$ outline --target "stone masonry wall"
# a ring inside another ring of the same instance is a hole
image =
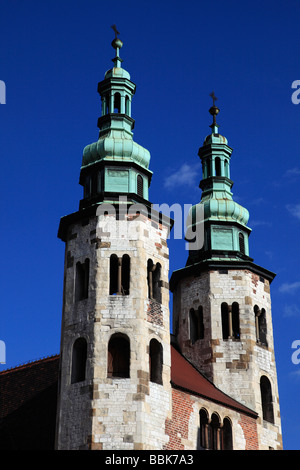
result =
[[[197,277],[190,277],[182,280],[174,293],[175,299],[174,304],[175,316],[179,325],[178,338],[181,349],[188,358],[221,389],[226,393],[255,411],[260,415],[259,421],[261,425],[259,429],[260,443],[261,448],[281,448],[281,429],[277,377],[274,350],[270,292],[269,281],[250,271],[233,269],[226,271],[219,271],[203,272]],[[223,339],[221,313],[221,305],[223,301],[230,305],[236,301],[239,305],[240,339]],[[262,414],[260,380],[263,374],[271,381],[275,421],[274,425],[262,421]],[[199,304],[203,306],[204,322],[204,338],[199,340],[192,344],[189,336],[189,308],[197,308]],[[257,343],[254,310],[255,305],[265,309],[267,326],[267,346]]]

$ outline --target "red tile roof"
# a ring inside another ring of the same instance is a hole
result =
[[[179,388],[189,393],[200,396],[208,400],[218,403],[222,405],[254,417],[258,417],[257,413],[227,395],[219,389],[200,372],[185,358],[176,350],[174,346],[171,346],[171,381],[174,388]]]
[[[38,360],[34,362],[24,364],[14,368],[5,370],[0,372],[0,419],[10,414],[19,408],[25,403],[44,390],[55,383],[58,378],[58,369],[59,355],[55,355],[50,357]]]

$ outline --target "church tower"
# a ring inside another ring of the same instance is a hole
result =
[[[107,71],[97,88],[101,98],[101,115],[98,121],[99,133],[98,140],[84,148],[79,182],[83,187],[83,197],[79,204],[79,210],[61,219],[58,236],[65,242],[64,290],[61,338],[60,371],[56,444],[57,449],[101,449],[105,450],[162,449],[166,442],[165,425],[171,409],[169,295],[169,258],[166,240],[170,229],[169,221],[162,221],[152,209],[148,194],[152,173],[149,169],[150,153],[133,140],[134,121],[131,115],[131,106],[136,87],[129,74],[121,65],[120,50],[123,45],[115,29],[116,36],[112,43],[115,53],[113,68]]]
[[[233,182],[230,178],[230,168],[232,151],[226,138],[220,134],[216,120],[219,110],[215,104],[216,97],[212,93],[213,105],[209,111],[213,118],[211,132],[206,138],[198,153],[202,163],[202,179],[200,183],[202,194],[200,203],[192,207],[187,224],[187,232],[191,241],[194,233],[200,234],[198,244],[193,240],[185,268],[173,272],[170,282],[170,287],[173,294],[173,331],[182,353],[218,387],[226,393],[259,414],[258,424],[260,449],[282,449],[280,412],[272,324],[270,286],[275,274],[255,264],[249,253],[249,238],[251,230],[248,226],[249,212],[233,200],[232,191]]]

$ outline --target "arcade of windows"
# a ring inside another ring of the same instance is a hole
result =
[[[224,302],[221,305],[222,340],[226,340],[231,339],[240,340],[239,304],[235,301],[230,305]],[[189,339],[193,345],[197,340],[205,338],[204,337],[203,307],[199,305],[198,309],[191,308],[189,312]],[[267,333],[266,312],[264,308],[259,308],[256,304],[253,309],[255,320],[256,340],[258,345],[268,347],[267,338]]]
[[[126,334],[120,333],[115,333],[109,338],[107,353],[107,377],[112,378],[130,378],[130,339]],[[73,345],[72,356],[71,383],[83,382],[86,378],[87,350],[87,342],[85,338],[81,337],[76,339]],[[162,385],[163,383],[162,377],[163,363],[163,348],[160,342],[155,339],[151,339],[149,346],[149,372],[150,382]]]
[[[109,278],[109,295],[130,295],[130,257],[127,253],[121,257],[115,254],[110,255]],[[87,258],[83,263],[77,262],[76,264],[75,281],[75,291],[74,300],[77,302],[88,298],[89,294],[89,259]],[[161,304],[161,267],[160,263],[154,264],[152,259],[148,259],[147,266],[147,275],[148,295],[149,299],[152,299]]]
[[[225,418],[222,423],[215,412],[209,420],[207,411],[203,409],[200,412],[200,427],[199,448],[206,449],[232,449],[232,431],[230,418]],[[130,378],[130,340],[126,334],[116,333],[111,336],[108,344],[107,357],[107,376],[113,378]],[[110,258],[110,278],[109,295],[130,295],[130,257],[126,254],[120,257],[113,253]],[[222,338],[240,340],[239,312],[239,304],[235,302],[230,305],[226,303],[221,303]],[[86,338],[80,337],[73,343],[71,378],[71,384],[84,381],[86,377],[87,349]],[[149,344],[149,373],[150,381],[162,385],[163,347],[159,341],[152,339]],[[88,257],[83,263],[77,262],[75,280],[75,303],[89,297],[89,275],[90,263]],[[161,265],[149,259],[147,265],[148,298],[161,302]],[[274,418],[271,383],[266,376],[262,376],[260,380],[262,415],[264,420],[274,424]],[[191,308],[189,314],[189,331],[191,344],[204,337],[203,307],[199,305],[198,309]],[[257,344],[267,346],[266,310],[255,305],[254,309]]]

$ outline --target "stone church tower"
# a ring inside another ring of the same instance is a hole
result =
[[[79,204],[79,210],[61,218],[58,235],[65,243],[64,286],[58,399],[56,425],[56,449],[142,450],[219,448],[282,448],[281,427],[272,324],[270,286],[275,274],[255,264],[249,253],[249,212],[233,200],[230,167],[232,151],[225,137],[219,134],[216,118],[219,112],[213,95],[211,132],[206,138],[198,153],[202,163],[201,201],[191,208],[187,224],[187,239],[197,235],[195,242],[191,243],[186,266],[172,273],[169,286],[169,258],[167,239],[173,222],[153,210],[148,197],[152,174],[149,168],[150,152],[133,141],[134,120],[131,115],[131,104],[136,88],[119,55],[122,43],[117,34],[112,44],[115,51],[114,64],[98,85],[101,102],[101,115],[98,120],[99,134],[97,141],[86,146],[83,152],[79,183],[83,188],[83,197]],[[171,345],[170,336],[169,287],[173,293],[173,332]]]
[[[233,183],[230,177],[230,165],[232,150],[229,146],[226,138],[219,133],[216,118],[219,111],[215,104],[215,97],[212,93],[213,103],[210,112],[213,117],[212,130],[205,140],[198,154],[202,162],[201,201],[191,209],[187,230],[190,238],[196,231],[196,224],[202,225],[203,236],[198,247],[194,245],[189,254],[186,265],[183,269],[173,272],[170,282],[170,286],[173,293],[173,329],[182,353],[206,375],[218,387],[226,393],[257,412],[259,416],[258,425],[259,440],[265,449],[272,446],[274,441],[281,442],[281,427],[278,390],[273,338],[270,289],[270,285],[275,275],[271,272],[255,264],[249,254],[249,237],[251,230],[247,225],[249,216],[248,211],[233,200],[231,191]],[[201,212],[204,216],[197,221],[197,212]]]
[[[115,53],[113,68],[107,71],[97,88],[103,104],[98,124],[100,131],[98,140],[84,148],[80,177],[84,192],[78,211],[61,219],[59,236],[65,243],[64,288],[59,395],[58,400],[56,445],[58,449],[162,449],[168,439],[165,433],[165,423],[171,408],[169,296],[169,258],[166,240],[169,232],[169,221],[164,223],[152,209],[147,195],[152,173],[149,169],[150,153],[133,140],[134,121],[131,115],[131,102],[136,89],[128,72],[122,68],[119,52],[123,42],[116,36],[112,43]]]

